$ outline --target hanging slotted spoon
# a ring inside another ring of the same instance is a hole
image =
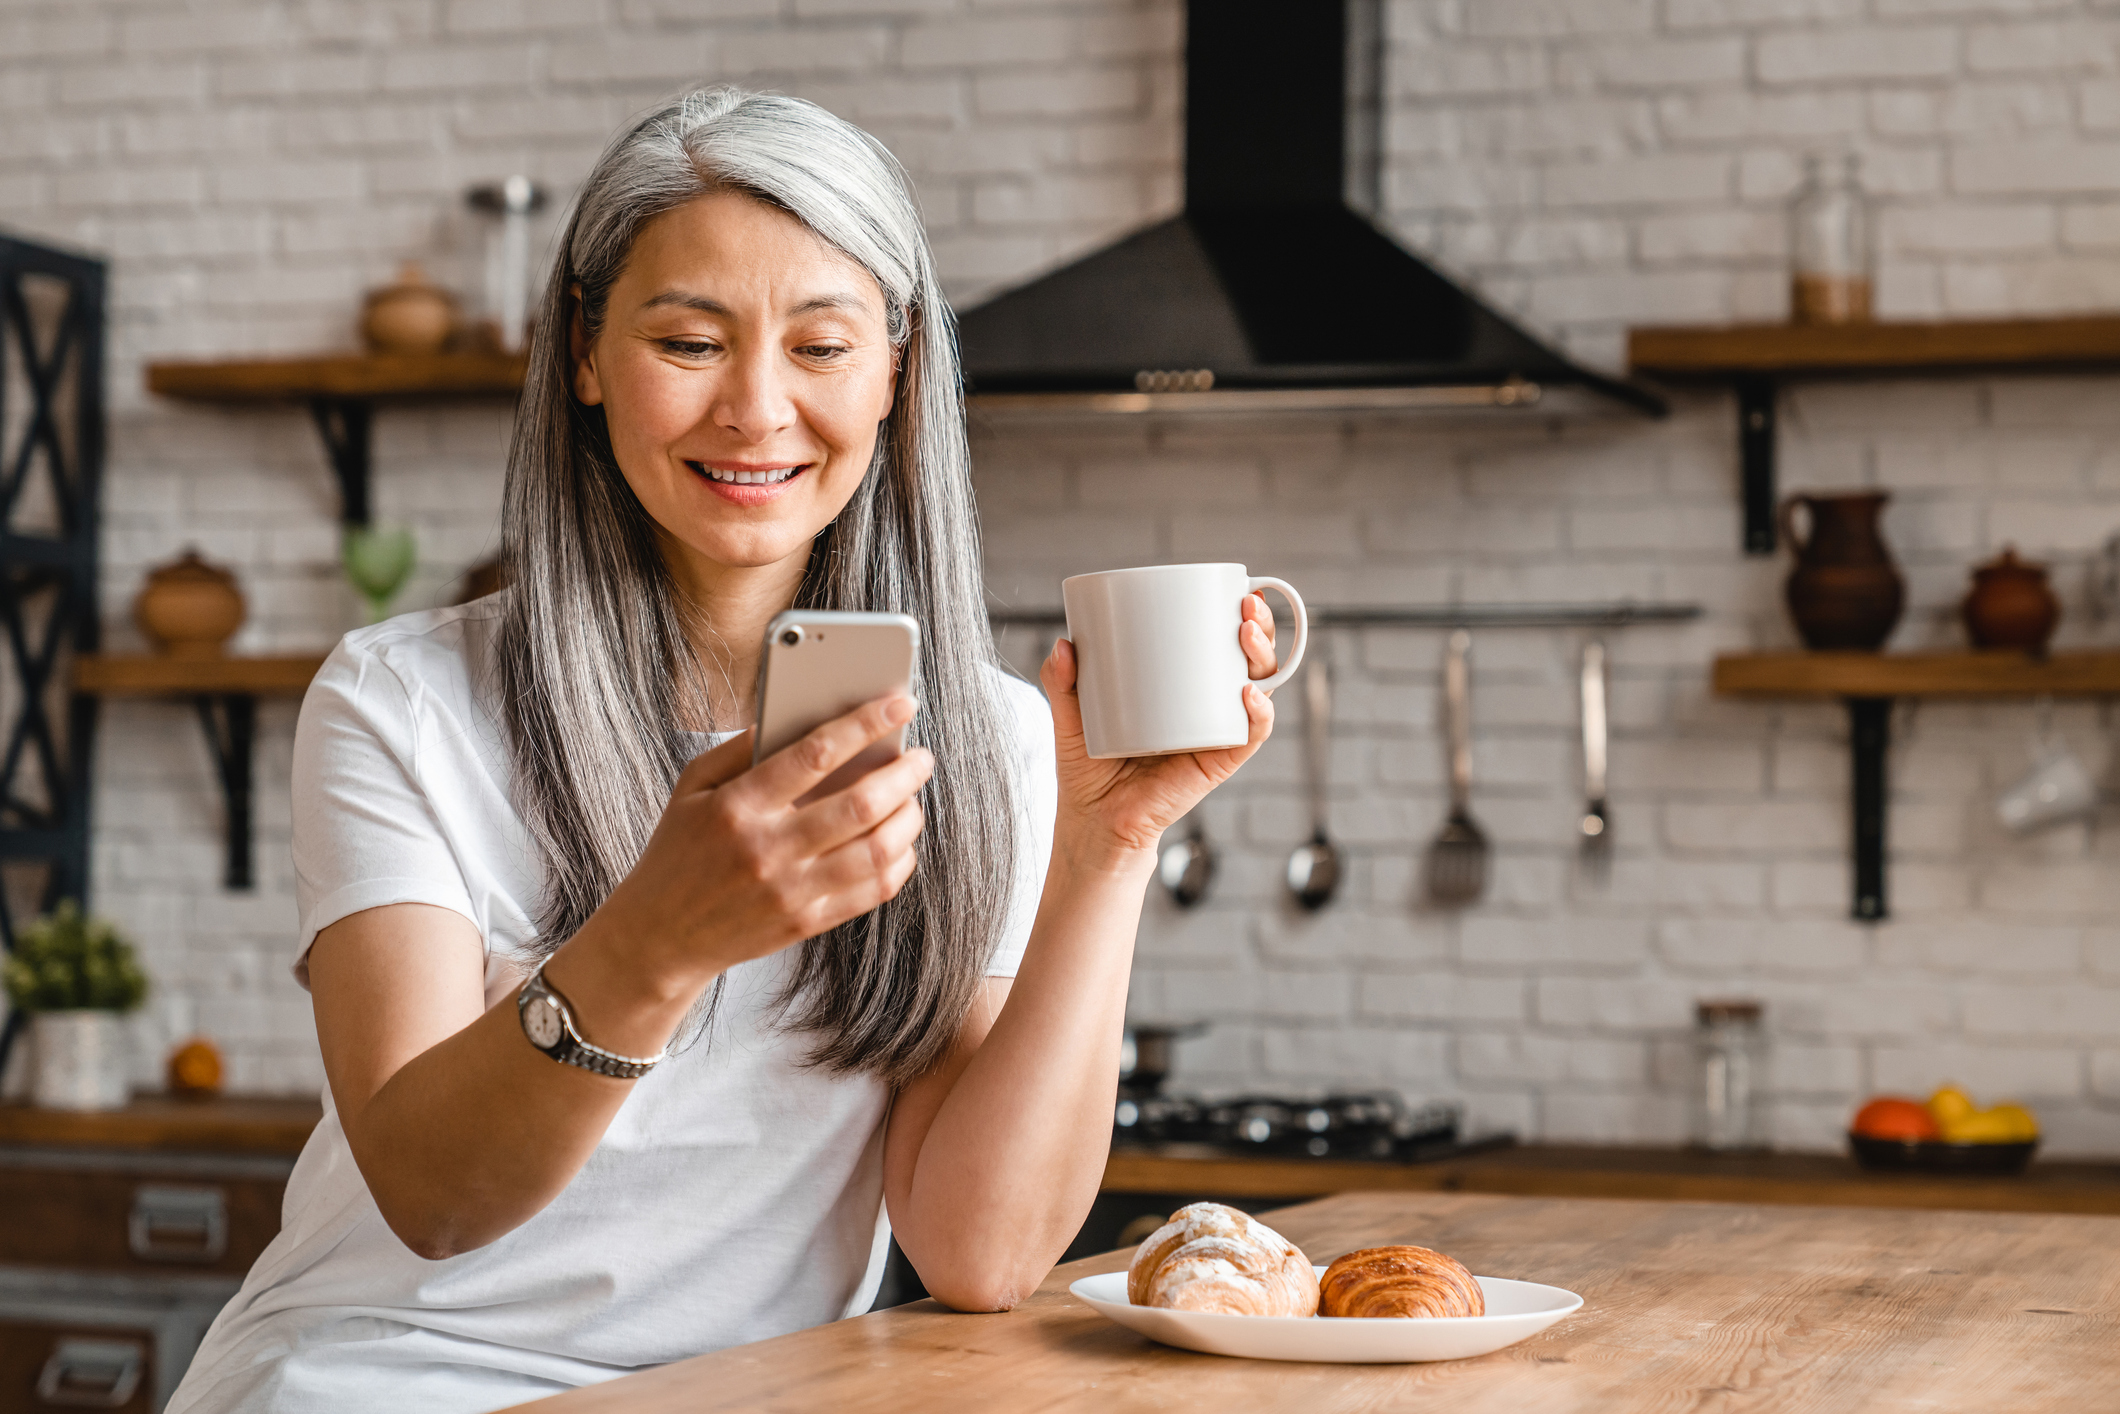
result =
[[[1328,836],[1326,794],[1330,756],[1331,705],[1329,667],[1322,655],[1312,657],[1306,673],[1306,692],[1308,764],[1313,836],[1293,851],[1286,866],[1286,881],[1291,894],[1304,909],[1316,912],[1335,894],[1341,871],[1338,852]]]
[[[1478,900],[1485,888],[1489,847],[1485,836],[1473,819],[1469,808],[1472,771],[1468,657],[1471,639],[1468,632],[1460,628],[1450,636],[1445,667],[1445,703],[1449,747],[1450,809],[1445,824],[1429,848],[1427,864],[1427,891],[1432,902],[1446,906],[1462,906]]]

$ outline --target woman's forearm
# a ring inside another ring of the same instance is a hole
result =
[[[1073,1239],[1101,1180],[1107,1153],[1134,938],[1154,854],[1079,847],[1064,834],[1055,843],[1044,892],[1021,968],[998,1018],[933,1115],[891,1214],[900,1242],[933,1295],[959,1309],[1007,1309],[1028,1294]]]
[[[369,1093],[355,1052],[378,1050],[362,992],[372,978],[405,986],[408,972],[456,961],[455,939],[430,936],[460,930],[478,947],[467,921],[440,910],[401,906],[354,916],[329,930],[311,954],[320,1036],[327,1053],[349,1058],[333,1068],[334,1096],[354,1156],[385,1220],[413,1252],[438,1260],[483,1246],[530,1219],[566,1187],[595,1148],[634,1084],[555,1062],[534,1048],[520,1029],[514,993],[396,1066],[388,1066],[388,1041],[381,1059],[388,1077]],[[681,1021],[689,1001],[622,986],[629,971],[611,930],[592,922],[551,961],[547,975],[573,1006],[588,1040],[622,1054],[652,1054]],[[461,973],[432,978],[438,1006],[430,1030],[447,1029],[438,1007],[475,1008],[483,998],[463,995]],[[403,1045],[418,1044],[409,1028]]]

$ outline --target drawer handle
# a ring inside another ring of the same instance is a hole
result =
[[[139,1385],[145,1365],[144,1345],[131,1341],[68,1338],[59,1340],[40,1372],[36,1387],[37,1399],[44,1406],[104,1409],[119,1408],[131,1400]]]
[[[227,1251],[228,1229],[226,1196],[221,1188],[144,1185],[135,1189],[128,1227],[128,1246],[134,1256],[145,1261],[204,1264],[216,1263]]]

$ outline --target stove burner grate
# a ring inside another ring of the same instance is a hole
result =
[[[1439,1101],[1409,1109],[1394,1092],[1335,1093],[1319,1099],[1253,1095],[1210,1100],[1178,1095],[1121,1096],[1115,1110],[1114,1145],[1135,1146],[1176,1143],[1200,1144],[1227,1152],[1317,1158],[1411,1159],[1420,1151],[1457,1141],[1462,1114],[1460,1105]]]

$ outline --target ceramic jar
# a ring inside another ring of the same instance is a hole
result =
[[[1982,649],[2008,649],[2043,654],[2061,616],[2061,604],[2049,584],[2046,565],[2018,560],[2013,547],[2006,546],[2001,557],[1974,569],[1972,587],[1961,609],[1972,646]]]
[[[1890,494],[1885,491],[1835,495],[1799,494],[1786,499],[1779,514],[1782,532],[1798,558],[1785,586],[1786,601],[1801,638],[1809,649],[1874,651],[1882,647],[1899,620],[1904,606],[1904,582],[1880,534],[1879,515]],[[1809,533],[1801,537],[1795,532],[1798,506],[1808,511]]]
[[[64,1010],[34,1013],[30,1019],[32,1066],[31,1099],[42,1108],[82,1111],[122,1109],[128,1100],[126,1033],[121,1013],[104,1010]]]
[[[361,325],[361,336],[371,352],[382,354],[430,354],[442,351],[458,322],[455,297],[427,280],[418,262],[408,261],[401,266],[397,283],[371,292],[366,299]]]
[[[134,620],[144,635],[168,656],[183,658],[218,657],[246,617],[246,605],[232,572],[204,561],[195,550],[187,550],[181,559],[151,571],[134,606]]]

